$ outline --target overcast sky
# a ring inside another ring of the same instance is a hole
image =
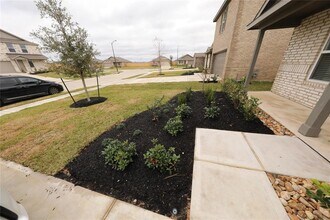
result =
[[[105,59],[112,55],[111,47],[110,43],[114,40],[118,40],[114,44],[116,55],[134,61],[148,61],[154,58],[157,54],[153,41],[156,36],[161,39],[164,45],[163,55],[167,56],[171,55],[176,59],[178,46],[179,56],[189,53],[192,55],[196,52],[205,52],[208,46],[212,44],[214,33],[215,23],[212,22],[213,18],[224,0],[63,0],[63,4],[68,10],[73,17],[73,20],[88,31],[90,41],[94,43],[98,51],[101,52],[100,59]],[[0,24],[1,28],[27,40],[39,42],[30,36],[30,32],[41,25],[48,25],[47,20],[42,20],[33,0],[1,0],[1,19]]]

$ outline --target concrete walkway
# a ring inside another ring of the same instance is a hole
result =
[[[260,99],[261,103],[260,108],[270,115],[276,120],[286,127],[298,137],[318,152],[330,162],[330,117],[326,120],[322,127],[319,137],[308,137],[304,136],[298,132],[299,127],[305,122],[312,110],[312,109],[301,105],[285,98],[277,95],[271,92],[267,91],[268,92],[249,92],[249,95],[253,96]]]
[[[115,220],[138,220],[142,219],[149,220],[164,220],[169,218],[127,203],[108,196],[103,195],[89,190],[60,179],[34,172],[30,169],[14,163],[0,160],[1,186],[5,188],[14,198],[24,206],[31,220],[38,219],[59,219],[63,220],[67,219],[94,220],[100,219]]]
[[[196,135],[192,191],[190,216],[191,220],[202,219],[254,219],[258,220],[269,219],[289,219],[268,178],[265,172],[287,175],[306,178],[315,178],[324,181],[330,181],[330,163],[296,137],[280,136],[248,133],[206,129],[196,129]]]
[[[135,84],[154,83],[177,82],[181,82],[200,81],[201,79],[198,74],[185,76],[164,77],[144,78],[137,78],[125,79],[125,77],[136,76],[141,72],[143,72],[142,70],[136,71],[127,70],[122,73],[118,74],[114,74],[100,77],[100,88],[103,88],[107,86],[114,85]],[[25,109],[41,105],[47,103],[70,97],[69,94],[66,94],[55,97],[38,101],[23,105],[5,109],[0,111],[0,117],[9,114],[13,113],[18,112]],[[67,87],[68,85],[69,90],[73,90],[82,88],[81,80],[75,80],[67,82]],[[87,88],[88,87],[96,86],[96,82],[95,79],[86,79]],[[85,92],[82,90],[77,92],[72,93],[72,95],[77,95]],[[87,90],[92,92],[98,88],[93,88]]]

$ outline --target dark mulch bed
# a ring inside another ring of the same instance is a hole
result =
[[[90,101],[86,101],[88,100],[86,99],[79,100],[69,106],[72,108],[79,108],[86,107],[97,104],[101,103],[107,100],[107,98],[103,97],[90,97]]]
[[[176,137],[172,137],[163,130],[163,128],[169,118],[174,116],[174,106],[169,114],[160,118],[158,122],[152,121],[152,113],[149,111],[145,111],[130,118],[124,121],[125,127],[120,129],[114,127],[104,133],[91,143],[71,162],[60,172],[56,176],[90,189],[140,206],[164,215],[170,216],[174,207],[178,212],[177,218],[186,218],[186,211],[191,193],[194,148],[195,132],[196,127],[238,131],[270,134],[274,133],[258,119],[249,122],[245,121],[242,114],[233,108],[231,102],[227,99],[225,94],[220,92],[216,93],[216,99],[221,109],[221,114],[218,120],[214,120],[204,119],[204,108],[206,105],[206,100],[203,92],[193,92],[192,99],[188,104],[193,110],[193,115],[189,118],[184,120],[184,131]],[[103,156],[101,154],[102,149],[101,143],[104,138],[116,138],[122,140],[127,139],[136,143],[138,154],[130,165],[123,171],[115,171],[109,165],[105,165]],[[167,147],[175,147],[176,153],[181,155],[181,159],[175,176],[168,178],[169,174],[162,174],[156,170],[149,169],[144,165],[143,154],[152,146],[151,139],[156,138]],[[137,129],[143,130],[142,134],[133,138],[132,134]],[[175,96],[170,102],[177,105]]]

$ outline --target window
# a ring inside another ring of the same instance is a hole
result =
[[[27,51],[26,45],[20,45],[21,51],[24,53],[28,53],[28,49]]]
[[[0,87],[2,88],[6,88],[11,87],[17,85],[17,81],[13,78],[0,78]]]
[[[35,67],[32,61],[30,60],[28,60],[28,62],[31,68],[35,68]]]
[[[16,51],[12,43],[6,43],[7,47],[10,52],[16,52]]]
[[[225,29],[226,23],[227,18],[228,6],[227,7],[224,11],[221,16],[220,25],[219,32],[222,33],[223,33]]]
[[[330,82],[330,37],[327,42],[318,59],[312,73],[310,77],[310,79],[312,79]]]
[[[39,80],[37,79],[32,78],[28,77],[22,77],[18,78],[21,83],[24,84],[29,84],[38,83]]]

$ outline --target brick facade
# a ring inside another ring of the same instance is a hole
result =
[[[223,78],[240,78],[246,75],[248,71],[252,58],[258,34],[258,31],[247,31],[247,25],[252,21],[264,2],[264,0],[231,0],[228,5],[228,12],[225,30],[223,33],[219,33],[220,19],[217,20],[215,35],[213,45],[213,54],[216,54],[227,49],[227,54]],[[266,31],[255,68],[255,80],[273,81],[275,77],[282,60],[283,55],[287,47],[291,37],[293,29],[283,29],[279,30],[274,30]]]
[[[295,28],[288,47],[284,55],[281,65],[279,69],[272,88],[272,92],[308,107],[313,108],[323,92],[328,83],[309,79],[309,76],[315,63],[329,36],[330,30],[330,8],[317,14],[311,16],[303,20],[300,26]]]

